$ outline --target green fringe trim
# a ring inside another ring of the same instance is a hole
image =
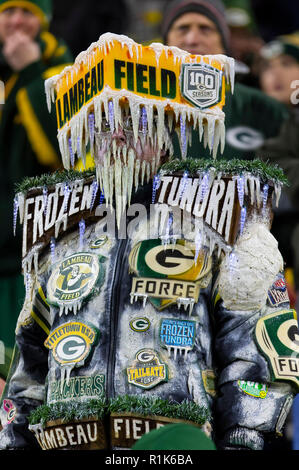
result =
[[[224,174],[237,175],[246,172],[250,173],[254,176],[259,177],[262,182],[272,181],[279,184],[288,185],[288,180],[284,174],[282,169],[276,165],[270,164],[257,159],[252,161],[235,159],[230,160],[198,159],[190,158],[185,160],[175,159],[163,165],[159,171],[163,173],[168,172],[183,171],[187,171],[191,174],[195,174],[201,172],[213,169]],[[80,172],[75,170],[64,170],[46,174],[39,176],[26,178],[16,185],[15,189],[17,193],[23,193],[36,188],[47,186],[51,186],[59,183],[70,182],[97,176],[94,168]]]
[[[30,425],[40,424],[44,426],[46,422],[60,419],[65,422],[69,422],[86,418],[95,417],[102,419],[111,413],[130,412],[145,416],[154,415],[191,421],[202,426],[207,420],[211,421],[211,416],[209,411],[206,407],[200,406],[193,402],[186,400],[180,403],[170,402],[155,396],[146,397],[140,396],[131,396],[125,395],[108,400],[105,398],[88,400],[80,402],[71,401],[67,402],[58,402],[54,404],[46,405],[41,406],[31,412],[28,419]]]
[[[90,177],[95,177],[96,174],[95,169],[89,169],[81,172],[74,170],[68,170],[56,171],[52,173],[43,174],[43,175],[35,177],[28,177],[23,180],[15,185],[15,189],[16,193],[21,193],[29,191],[30,189],[34,189],[46,186],[53,186],[59,183],[69,182],[86,179]]]
[[[244,173],[249,173],[258,178],[263,182],[273,181],[275,183],[279,183],[285,185],[289,185],[288,180],[281,168],[276,165],[270,164],[257,159],[253,160],[243,160],[235,159],[229,160],[221,159],[217,160],[211,159],[198,159],[188,158],[190,159],[182,160],[176,159],[166,163],[160,167],[160,173],[187,171],[192,175],[201,172],[208,171],[214,169],[217,173],[221,173],[224,175],[240,175]]]

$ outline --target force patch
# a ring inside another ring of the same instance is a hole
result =
[[[285,277],[281,274],[279,274],[274,282],[268,292],[268,301],[271,306],[277,306],[284,303],[288,303],[290,302],[286,285]]]
[[[141,298],[143,299],[143,305],[145,306],[147,299],[160,311],[175,303],[179,306],[184,305],[186,310],[189,305],[189,312],[191,315],[194,304],[198,301],[200,290],[200,280],[204,278],[210,271],[211,267],[211,261],[207,251],[200,252],[197,263],[194,262],[195,254],[195,247],[191,247],[183,240],[177,241],[176,245],[171,247],[163,245],[162,241],[157,239],[155,240],[147,240],[139,243],[134,247],[129,256],[130,271],[134,273],[138,276],[133,278],[131,293],[131,303]]]
[[[166,348],[170,354],[172,349],[174,350],[175,358],[178,351],[179,352],[187,354],[187,352],[192,350],[195,342],[196,324],[194,321],[188,321],[172,319],[162,319],[160,325],[159,337],[162,347]]]
[[[185,99],[186,99],[192,104],[202,109],[204,109],[213,106],[221,102],[222,98],[222,92],[223,72],[205,64],[182,64],[181,83],[181,92]]]
[[[298,387],[299,383],[299,334],[297,317],[295,310],[284,310],[272,314],[262,318],[257,322],[255,333],[256,340],[258,345],[270,363],[273,380],[286,380],[294,382]]]
[[[239,380],[238,383],[239,388],[244,392],[244,393],[257,398],[266,398],[268,391],[267,385],[249,381]]]
[[[160,383],[168,380],[168,372],[167,365],[161,362],[157,352],[151,349],[141,349],[136,355],[135,360],[132,366],[127,369],[127,377],[129,383],[141,388],[146,389],[150,389],[154,387]]]
[[[103,264],[107,258],[88,253],[77,253],[67,258],[56,265],[49,279],[47,287],[48,302],[53,305],[60,308],[60,317],[63,313],[67,314],[69,311],[73,311],[75,315],[81,307],[83,301],[87,300],[94,292],[96,288],[101,286],[103,282],[105,272]]]

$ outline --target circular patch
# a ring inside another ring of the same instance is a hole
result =
[[[62,310],[73,309],[80,307],[81,303],[90,296],[99,280],[103,279],[104,271],[103,265],[100,261],[98,256],[88,253],[77,253],[65,259],[55,267],[49,279],[47,287],[47,298],[50,304],[55,306],[59,306]]]

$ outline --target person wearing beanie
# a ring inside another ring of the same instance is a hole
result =
[[[193,1],[183,0],[176,0],[171,2],[166,6],[161,27],[162,35],[164,42],[170,46],[174,45],[183,49],[187,48],[183,46],[192,47],[192,43],[189,43],[189,35],[185,33],[187,28],[193,30],[197,30],[197,34],[202,34],[202,40],[191,50],[195,54],[211,54],[224,53],[229,54],[229,29],[225,19],[225,8],[221,1],[217,0],[197,0]],[[215,52],[202,52],[203,49],[210,50]],[[190,28],[188,25],[190,20]]]
[[[293,90],[292,85],[294,81],[299,79],[299,32],[297,32],[292,34],[279,37],[265,45],[261,50],[260,79],[261,89],[267,94],[284,103],[289,106],[293,106],[291,99]]]
[[[278,164],[284,171],[290,183],[286,189],[281,209],[275,217],[274,229],[281,242],[281,247],[290,277],[290,292],[293,298],[293,306],[299,309],[299,184],[298,178],[299,170],[299,50],[299,31],[287,35],[279,36],[265,45],[261,51],[260,68],[260,84],[265,93],[288,106],[290,110],[290,117],[283,125],[278,136],[267,140],[259,152],[259,158]]]
[[[0,149],[0,216],[2,221],[0,239],[0,253],[1,257],[0,276],[0,344],[5,350],[5,363],[0,362],[0,377],[5,380],[14,345],[14,332],[17,319],[25,294],[19,255],[21,247],[21,235],[18,231],[15,238],[13,232],[13,217],[15,185],[25,177],[39,175],[59,167],[59,150],[56,137],[57,131],[55,112],[48,114],[44,86],[45,79],[58,73],[73,60],[66,44],[54,37],[48,30],[52,12],[51,0],[0,0]]]

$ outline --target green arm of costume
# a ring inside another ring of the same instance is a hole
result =
[[[43,53],[42,60],[30,65],[20,73],[19,83],[21,87],[18,92],[16,97],[16,101],[21,120],[26,130],[30,144],[35,153],[40,164],[53,169],[60,167],[59,149],[57,139],[57,123],[54,109],[50,114],[47,107],[44,85],[46,79],[61,72],[72,60],[72,58],[65,44],[56,40],[50,33],[46,32],[42,34],[41,39],[43,46]]]

